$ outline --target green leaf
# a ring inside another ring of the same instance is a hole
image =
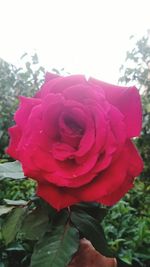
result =
[[[28,214],[24,221],[22,226],[20,230],[20,233],[27,239],[32,240],[36,240],[42,237],[45,233],[48,227],[49,217],[48,219],[48,214],[46,213],[44,209],[38,208]]]
[[[15,243],[11,243],[11,245],[9,245],[6,249],[6,251],[25,251],[25,248],[20,244],[16,242]]]
[[[14,208],[13,206],[9,207],[5,205],[1,205],[0,208],[0,216],[8,213]]]
[[[21,226],[23,219],[25,215],[26,209],[24,208],[19,207],[17,208],[16,208],[11,212],[6,220],[3,224],[2,229],[2,235],[4,239],[6,245],[7,245],[15,239],[16,235],[18,232]]]
[[[22,168],[19,162],[17,161],[13,162],[9,162],[1,164],[0,165],[0,180],[6,178],[18,179],[22,179],[25,178],[24,174],[22,170]]]
[[[102,221],[107,214],[108,210],[106,208],[102,208],[100,204],[95,202],[82,202],[84,203],[79,203],[75,205],[74,204],[71,208],[71,210],[76,211],[82,212],[81,210],[85,211],[87,213],[91,216],[93,217],[100,222]]]
[[[27,201],[23,200],[16,200],[4,199],[4,201],[7,205],[18,206],[25,206],[29,203]]]
[[[70,261],[73,255],[77,250],[79,245],[79,235],[77,229],[68,225],[64,225],[66,226],[60,226],[56,228],[50,233],[42,238],[42,239],[35,247],[31,260],[31,267],[66,267]]]
[[[103,230],[101,226],[97,220],[96,220],[88,214],[84,212],[72,212],[71,215],[71,219],[72,223],[76,226],[79,231],[86,239],[90,240],[95,249],[101,253],[106,256],[111,256],[111,254],[107,246],[107,245]]]
[[[136,257],[138,258],[142,258],[146,260],[150,260],[150,255],[148,255],[144,253],[135,253]]]

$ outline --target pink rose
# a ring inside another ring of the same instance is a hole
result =
[[[140,97],[138,91],[135,87],[122,87],[108,84],[91,78],[87,81],[83,75],[74,75],[66,77],[61,77],[53,74],[47,73],[45,81],[43,85],[34,98],[20,97],[20,106],[15,115],[15,119],[16,125],[10,128],[9,131],[11,137],[9,146],[7,152],[10,156],[20,161],[26,176],[31,177],[38,182],[37,194],[58,210],[81,201],[93,201],[102,203],[106,205],[113,205],[133,186],[134,178],[139,175],[143,167],[142,161],[130,138],[140,135],[142,121],[142,117]]]

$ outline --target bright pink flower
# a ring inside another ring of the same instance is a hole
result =
[[[65,77],[58,76],[48,73],[46,76],[45,82],[34,98],[20,97],[20,106],[15,115],[16,126],[9,128],[11,138],[7,153],[12,157],[20,161],[22,165],[25,175],[34,179],[38,182],[38,187],[37,194],[58,210],[81,201],[94,201],[109,205],[115,204],[133,185],[134,177],[138,176],[142,170],[143,164],[139,155],[130,138],[140,135],[142,121],[142,117],[140,97],[138,91],[135,87],[123,87],[111,85],[91,78],[87,81],[83,75],[76,75]]]

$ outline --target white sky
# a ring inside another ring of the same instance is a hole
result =
[[[83,73],[87,75],[94,76],[102,80],[109,82],[117,82],[119,75],[118,70],[120,66],[124,61],[126,51],[130,48],[129,37],[131,34],[141,37],[150,27],[150,0],[0,0],[0,57],[12,63],[17,64],[20,56],[25,52],[34,53],[35,50],[39,56],[41,65],[45,66],[49,70],[52,68],[60,68],[64,67],[66,71],[73,73]]]

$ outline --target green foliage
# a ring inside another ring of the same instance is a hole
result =
[[[34,181],[30,179],[26,180],[24,174],[22,170],[21,165],[18,161],[14,161],[16,162],[7,162],[0,164],[0,181],[1,179],[0,188],[0,202],[2,202],[4,198],[5,199],[11,199],[11,201],[9,200],[10,201],[12,205],[12,200],[19,200],[17,202],[21,200],[19,199],[27,199],[27,200],[34,194],[35,190],[35,183]],[[8,200],[7,203],[9,205]],[[8,178],[10,179],[5,179]],[[14,202],[13,203],[15,206]]]
[[[138,40],[131,51],[128,51],[126,56],[126,60],[125,64],[121,66],[120,70],[122,75],[119,80],[119,82],[128,85],[136,85],[139,89],[142,95],[143,109],[143,125],[142,134],[140,138],[136,140],[136,143],[140,151],[145,164],[144,172],[143,172],[142,176],[145,180],[145,178],[149,179],[150,175],[150,119],[150,37],[148,33],[145,37],[144,35],[140,40]]]
[[[1,59],[0,60],[0,145],[0,158],[7,157],[4,153],[5,148],[8,144],[8,137],[7,130],[13,123],[13,115],[17,108],[18,102],[18,96],[22,95],[27,96],[33,96],[34,94],[39,88],[43,81],[44,77],[45,71],[43,67],[39,66],[37,54],[35,54],[30,58],[28,60],[28,55],[24,54],[22,58],[22,67],[18,68],[8,63]]]
[[[35,190],[35,183],[32,179],[28,180],[25,179],[19,180],[5,179],[0,182],[0,201],[1,203],[3,199],[9,199],[18,200],[22,199],[27,200],[34,194]]]
[[[149,228],[150,222],[150,184],[149,180],[150,176],[150,38],[149,33],[137,41],[131,50],[127,52],[125,64],[121,66],[121,76],[118,82],[128,85],[136,85],[139,89],[142,97],[143,109],[143,125],[141,137],[135,140],[135,142],[139,149],[144,162],[144,170],[140,178],[136,183],[135,189],[128,194],[123,202],[122,201],[111,210],[108,220],[111,220],[111,216],[117,216],[117,220],[115,219],[116,226],[112,222],[112,234],[106,225],[105,229],[108,235],[109,241],[112,236],[112,247],[114,243],[114,249],[118,251],[119,255],[127,262],[131,262],[132,258],[141,263],[141,266],[150,266],[150,251],[149,247],[150,241],[150,232]],[[114,238],[118,235],[121,238],[116,245],[117,239]],[[114,226],[118,233],[115,234]]]
[[[109,209],[109,211],[103,222],[104,230],[109,244],[114,253],[118,255],[118,257],[128,263],[135,261],[144,267],[149,266],[150,262],[150,246],[149,248],[150,240],[150,227],[149,229],[150,221],[150,210],[149,206],[150,200],[150,187],[148,187],[142,182],[144,181],[137,180],[135,184],[135,188],[126,195],[125,198],[113,207]],[[144,193],[144,190],[148,191]]]

